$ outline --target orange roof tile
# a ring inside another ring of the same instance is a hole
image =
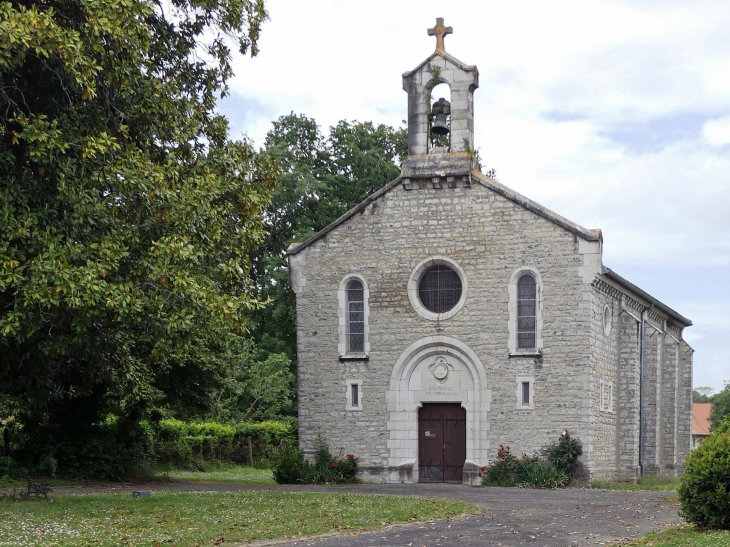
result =
[[[712,403],[694,403],[692,407],[693,418],[692,427],[692,435],[709,435],[710,429],[710,419],[709,421]]]

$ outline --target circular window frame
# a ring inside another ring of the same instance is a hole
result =
[[[412,307],[421,317],[431,321],[442,321],[450,318],[459,312],[464,305],[467,297],[468,287],[465,272],[458,263],[448,257],[436,255],[424,260],[416,266],[409,279],[407,289],[409,299]],[[448,311],[443,313],[436,313],[429,310],[421,303],[419,292],[419,287],[422,276],[431,266],[441,265],[449,267],[455,271],[459,277],[462,285],[462,290],[461,297],[454,307]]]
[[[609,336],[611,334],[612,328],[613,314],[611,309],[607,304],[603,310],[602,317],[603,327],[605,336]]]

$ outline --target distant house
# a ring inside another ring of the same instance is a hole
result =
[[[712,403],[694,403],[692,409],[693,414],[692,429],[692,449],[699,447],[710,432],[710,415]]]

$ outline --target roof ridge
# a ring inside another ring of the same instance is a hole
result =
[[[587,229],[573,222],[543,206],[505,186],[475,169],[471,174],[475,180],[487,188],[576,235],[588,241],[602,241],[602,233],[600,229]],[[358,212],[368,205],[382,196],[396,186],[403,177],[402,171],[399,176],[376,192],[372,194],[321,230],[303,242],[291,244],[287,250],[287,254],[291,255],[296,254],[351,218]]]
[[[477,170],[473,170],[472,174],[481,184],[508,199],[545,218],[573,233],[580,236],[589,241],[598,241],[602,240],[602,233],[600,229],[589,229],[585,228],[540,204],[502,184]]]
[[[478,70],[476,65],[468,65],[447,52],[434,51],[430,56],[420,63],[413,69],[402,74],[403,77],[407,77],[415,73],[437,56],[449,61],[466,71],[470,72],[475,71],[478,75]]]

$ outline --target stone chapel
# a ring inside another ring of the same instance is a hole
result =
[[[692,348],[683,340],[683,329],[692,322],[602,264],[602,231],[583,228],[508,188],[481,172],[474,155],[473,96],[479,85],[479,71],[446,53],[443,38],[453,30],[439,19],[429,34],[437,36],[437,50],[402,79],[408,98],[408,152],[400,176],[305,242],[292,244],[288,251],[291,285],[296,294],[300,447],[311,457],[318,432],[323,435],[333,453],[341,448],[359,456],[362,478],[392,482],[476,482],[479,468],[495,458],[500,443],[529,454],[557,439],[564,430],[583,442],[579,480],[635,481],[639,475],[673,475],[682,471],[691,443],[692,393]],[[444,82],[450,91],[449,99],[432,102],[431,89]]]

